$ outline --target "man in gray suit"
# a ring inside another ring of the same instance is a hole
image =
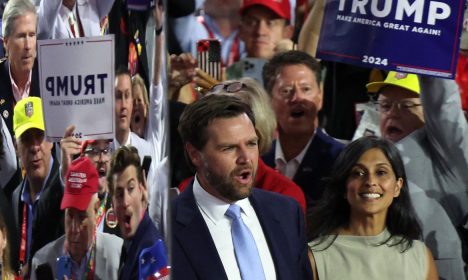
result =
[[[95,231],[99,201],[97,193],[99,184],[99,175],[93,163],[86,157],[80,157],[70,165],[66,178],[66,188],[60,207],[65,210],[65,235],[45,246],[36,253],[32,262],[31,279],[38,279],[36,272],[37,266],[47,263],[51,268],[55,277],[60,279],[64,276],[57,275],[59,268],[56,259],[63,258],[69,269],[65,269],[68,279],[117,279],[117,275],[122,244],[122,239],[114,235]],[[60,270],[64,270],[62,266]]]
[[[468,142],[468,125],[462,110],[459,89],[453,80],[442,79],[395,72],[391,71],[383,82],[370,83],[366,86],[370,91],[379,93],[378,101],[380,113],[380,130],[383,137],[395,143],[401,154],[404,162],[408,180],[424,190],[425,195],[442,206],[453,225],[458,231],[463,243],[467,237],[466,229],[468,216]],[[445,219],[440,219],[431,214],[436,207],[426,205],[425,210],[422,204],[415,199],[415,193],[411,195],[422,223],[426,243],[434,254],[439,274],[443,279],[464,279],[463,270],[463,263],[460,257],[460,241]],[[426,231],[425,227],[433,229],[440,228],[447,230],[443,233],[439,230]],[[468,253],[464,252],[465,261]]]

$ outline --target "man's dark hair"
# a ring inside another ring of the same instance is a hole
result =
[[[196,149],[201,150],[205,145],[208,140],[209,136],[206,131],[207,127],[216,119],[221,118],[233,118],[245,113],[252,122],[253,126],[255,126],[255,120],[251,109],[247,104],[237,97],[221,94],[209,94],[186,107],[180,118],[178,129],[179,133],[184,144],[188,142],[193,145]]]
[[[126,168],[133,165],[136,169],[139,182],[143,182],[144,178],[143,177],[140,158],[138,152],[136,148],[132,146],[121,146],[113,155],[110,164],[110,169],[107,176],[108,185],[109,191],[108,189],[110,195],[113,196],[115,187],[113,184],[113,177],[115,174],[123,172]]]
[[[121,66],[118,67],[115,72],[115,78],[122,75],[126,75],[130,77],[131,80],[131,74],[130,70],[126,67],[121,65]]]
[[[276,81],[277,76],[284,66],[295,65],[304,65],[310,69],[315,75],[316,80],[318,85],[320,85],[322,79],[321,74],[321,69],[320,65],[317,60],[308,54],[304,52],[295,50],[280,52],[273,56],[271,60],[265,64],[263,68],[262,75],[264,86],[268,94],[271,96],[274,85]]]

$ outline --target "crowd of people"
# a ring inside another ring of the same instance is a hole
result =
[[[324,279],[468,279],[468,127],[466,115],[465,68],[459,66],[456,81],[393,71],[385,72],[315,59],[325,0],[185,0],[157,1],[108,0],[0,0],[2,47],[0,51],[0,279]],[[112,34],[115,45],[115,72],[112,92],[115,136],[111,139],[81,138],[74,132],[80,123],[68,123],[59,142],[51,142],[45,131],[55,124],[45,122],[39,75],[40,64],[65,62],[38,60],[37,40],[93,37]],[[223,71],[217,79],[204,66],[198,41],[207,39],[220,41],[218,65]],[[354,106],[356,102],[367,102],[380,131],[358,135]],[[468,49],[468,40],[462,36],[459,59],[462,66]]]

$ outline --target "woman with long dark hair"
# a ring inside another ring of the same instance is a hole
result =
[[[419,239],[421,235],[421,229],[415,217],[409,194],[404,166],[397,149],[388,141],[374,137],[363,137],[349,144],[336,160],[323,197],[317,206],[312,209],[309,218],[310,257],[311,263],[316,279],[438,279],[437,271],[431,253]]]

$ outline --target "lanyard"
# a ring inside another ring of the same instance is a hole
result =
[[[88,262],[87,271],[85,275],[84,279],[88,280],[92,280],[94,279],[95,269],[95,265],[96,257],[95,259],[96,247],[96,232],[94,236],[93,248],[91,252],[90,258]]]
[[[26,256],[27,236],[27,231],[28,207],[26,203],[23,203],[23,216],[21,228],[21,239],[19,256],[20,264],[20,271],[22,267],[22,266],[26,264]]]
[[[93,238],[93,246],[90,255],[87,265],[86,271],[83,275],[82,279],[85,280],[92,280],[94,279],[95,269],[95,264],[96,260],[95,256],[96,252],[96,231]],[[69,256],[68,244],[66,244],[66,249],[65,249]],[[71,280],[75,280],[73,278],[73,273],[71,276]]]
[[[108,194],[106,193],[104,198],[101,202],[100,207],[99,207],[97,215],[98,215],[96,224],[96,228],[97,230],[102,222],[103,222],[106,211],[105,207],[107,202]]]
[[[232,45],[231,49],[229,54],[227,63],[223,61],[223,66],[230,65],[240,59],[239,47],[240,43],[239,35],[237,34]],[[199,18],[198,16],[198,21],[204,26],[208,33],[209,37],[209,39],[216,39],[215,35],[211,28],[208,25],[202,16],[200,16]]]

